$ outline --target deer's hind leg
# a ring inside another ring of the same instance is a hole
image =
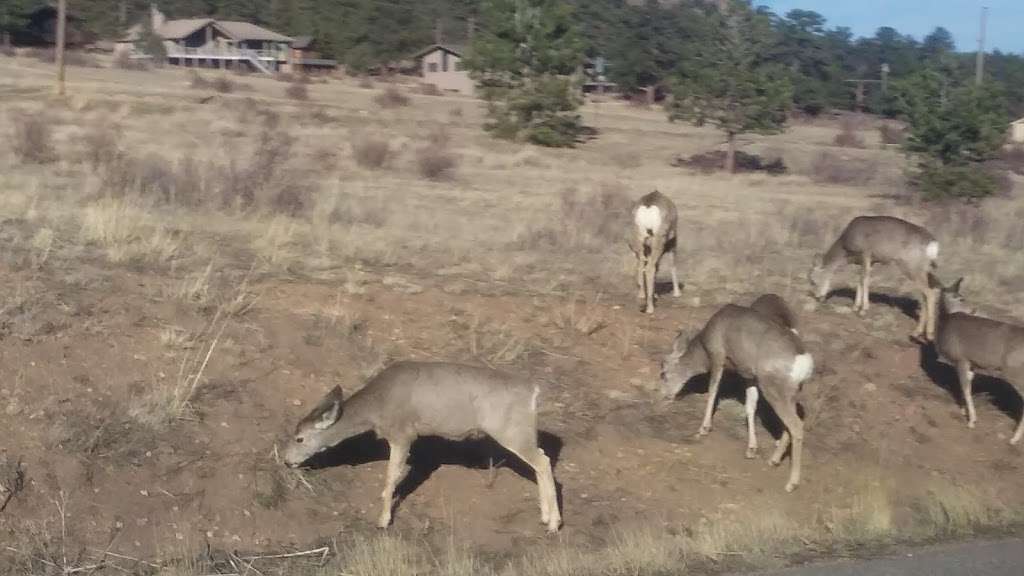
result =
[[[539,504],[541,515],[541,523],[546,524],[548,532],[556,532],[562,524],[557,498],[557,491],[549,458],[543,450],[537,444],[537,435],[535,426],[513,424],[502,429],[493,431],[490,434],[496,441],[531,467],[534,471],[538,488]]]
[[[407,461],[411,440],[404,439],[388,439],[389,449],[389,457],[386,474],[385,487],[382,493],[382,511],[378,523],[379,528],[386,528],[391,524],[394,503],[393,498],[398,484],[408,471]]]
[[[761,388],[766,400],[782,421],[785,427],[785,432],[770,461],[771,465],[778,465],[788,448],[791,448],[790,455],[791,465],[789,478],[785,487],[786,492],[791,492],[800,484],[801,478],[802,454],[802,447],[804,435],[803,423],[797,412],[795,394],[778,390],[770,382]]]

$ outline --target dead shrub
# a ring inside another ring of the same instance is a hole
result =
[[[120,51],[115,57],[113,61],[114,67],[122,70],[139,71],[148,71],[153,68],[148,60],[139,58],[131,58],[131,55],[126,51]]]
[[[213,90],[219,93],[234,93],[239,87],[239,85],[229,78],[225,76],[218,76],[211,84]]]
[[[306,101],[310,98],[308,89],[306,83],[292,82],[285,89],[285,96],[293,100],[302,101]]]
[[[564,188],[560,195],[559,212],[551,214],[552,220],[538,227],[532,228],[527,236],[516,241],[516,249],[543,249],[576,247],[590,243],[606,242],[608,238],[620,235],[628,218],[631,201],[617,185],[604,185],[598,191],[582,192],[575,188]]]
[[[0,55],[12,58],[16,56],[16,50],[11,46],[4,46],[0,45]]]
[[[43,113],[33,114],[27,114],[14,117],[13,151],[17,159],[23,163],[43,164],[55,161],[57,157],[52,135],[53,130],[51,118]]]
[[[866,185],[871,182],[874,177],[876,169],[876,163],[869,160],[857,159],[845,156],[839,156],[830,152],[824,151],[817,156],[811,165],[811,176],[814,181],[821,183],[855,185]]]
[[[405,94],[395,85],[390,85],[374,97],[374,102],[379,106],[383,108],[395,108],[408,106],[410,103],[410,98]]]
[[[363,77],[359,79],[357,84],[359,88],[368,89],[374,89],[375,85],[372,79],[368,77]]]
[[[434,146],[445,147],[449,145],[451,141],[451,133],[446,127],[442,125],[430,131],[427,136],[427,142]]]
[[[845,117],[841,120],[840,131],[834,138],[832,143],[836,146],[850,148],[866,148],[863,138],[859,134],[857,129],[856,122],[851,117]]]
[[[1019,144],[1014,146],[1004,149],[999,161],[1006,169],[1018,175],[1024,176],[1024,144]]]
[[[116,162],[121,155],[120,141],[123,135],[119,126],[101,120],[90,124],[81,137],[84,160],[93,170],[104,169]]]
[[[883,123],[878,127],[881,142],[886,145],[901,144],[906,140],[906,128],[900,127],[890,123]]]
[[[421,83],[420,86],[420,93],[427,96],[440,96],[444,93],[434,84],[428,83]]]
[[[763,172],[772,175],[786,174],[788,169],[781,157],[768,161],[757,155],[741,151],[735,151],[735,172],[740,173]],[[673,160],[672,166],[689,168],[706,174],[723,170],[726,155],[726,151],[716,150],[704,153],[692,155],[688,158],[680,156]]]
[[[425,178],[436,181],[451,179],[457,164],[457,157],[444,146],[428,145],[421,148],[417,151],[417,164],[419,173]]]
[[[369,136],[365,136],[358,139],[352,143],[352,151],[353,157],[358,165],[364,168],[377,169],[384,167],[389,160],[392,152],[389,143],[385,140]]]
[[[273,203],[278,192],[290,184],[288,179],[280,170],[290,157],[294,138],[286,132],[268,127],[261,131],[257,137],[255,149],[242,160],[233,157],[228,165],[220,170],[218,175],[221,203],[226,208],[248,209],[256,205],[258,199],[266,199]]]

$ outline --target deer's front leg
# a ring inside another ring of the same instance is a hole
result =
[[[394,493],[399,482],[407,470],[405,463],[408,456],[409,447],[410,443],[403,441],[401,442],[389,442],[390,451],[384,490],[382,494],[382,511],[378,523],[379,528],[386,528],[391,524]]]

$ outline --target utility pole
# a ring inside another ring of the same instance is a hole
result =
[[[975,83],[980,86],[983,82],[986,29],[986,24],[988,7],[983,6],[981,9],[980,24],[980,28],[978,40],[978,49],[976,57],[976,71]]]
[[[61,96],[65,95],[65,48],[66,26],[66,0],[58,0],[57,13],[56,45],[55,52],[55,61],[57,69],[57,84],[56,88],[57,94]]]

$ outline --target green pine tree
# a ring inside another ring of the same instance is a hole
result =
[[[774,134],[784,129],[792,99],[787,71],[767,58],[776,40],[767,14],[754,11],[746,0],[722,1],[723,9],[709,16],[709,26],[695,57],[683,65],[681,74],[674,86],[674,97],[668,108],[670,120],[685,120],[697,125],[711,124],[725,134],[728,148],[723,168],[730,173],[735,169],[736,138],[744,133]]]
[[[574,24],[571,6],[559,0],[487,0],[482,7],[481,28],[465,61],[482,96],[487,100],[490,120],[486,128],[498,137],[525,140],[544,146],[572,146],[582,133],[583,127],[577,110],[581,103],[575,74],[582,62],[582,44]]]

